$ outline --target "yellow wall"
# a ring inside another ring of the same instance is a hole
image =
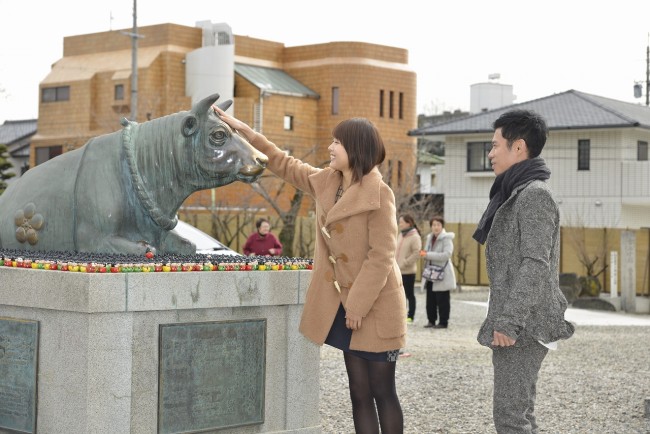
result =
[[[575,273],[579,276],[586,276],[586,268],[579,258],[579,252],[585,252],[587,260],[599,259],[595,268],[596,273],[602,269],[602,258],[604,257],[608,268],[598,276],[603,292],[610,292],[610,272],[609,263],[611,251],[618,251],[620,260],[620,230],[614,229],[601,229],[575,228],[563,227],[561,235],[561,250],[560,273]],[[467,253],[467,261],[464,284],[471,285],[489,285],[489,281],[485,267],[485,249],[471,237],[477,225],[471,224],[462,224],[446,223],[445,228],[448,232],[454,232],[456,236],[454,242],[454,266],[459,267],[459,253]],[[638,295],[650,295],[650,272],[648,254],[650,245],[649,229],[635,230],[636,236],[636,287]],[[620,295],[620,264],[618,278],[618,291]],[[425,235],[429,232],[424,230]]]

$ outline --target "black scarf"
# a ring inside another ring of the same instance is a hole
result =
[[[499,208],[510,196],[513,190],[519,186],[534,180],[546,180],[550,178],[550,171],[541,157],[534,158],[525,160],[515,164],[503,173],[497,176],[490,190],[490,201],[480,220],[477,228],[472,237],[481,244],[484,244],[487,239],[492,223],[495,214]]]

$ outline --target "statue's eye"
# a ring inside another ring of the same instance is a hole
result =
[[[217,146],[222,146],[225,144],[227,137],[227,133],[223,130],[215,130],[211,132],[210,137],[210,141],[212,145]]]

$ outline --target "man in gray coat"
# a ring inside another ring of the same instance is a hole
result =
[[[533,111],[513,110],[503,114],[493,123],[494,133],[491,150],[488,155],[496,178],[490,192],[490,202],[478,225],[474,238],[482,244],[486,243],[486,258],[490,289],[488,314],[478,334],[478,342],[491,348],[494,373],[493,406],[493,419],[498,433],[538,433],[534,412],[537,376],[549,348],[555,349],[558,341],[572,336],[575,327],[564,319],[567,302],[559,286],[559,268],[560,234],[559,209],[546,182],[551,173],[540,155],[547,138],[548,130],[544,119]]]

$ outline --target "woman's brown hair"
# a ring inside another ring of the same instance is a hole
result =
[[[403,214],[399,216],[403,219],[401,220],[403,220],[413,228],[415,228],[418,233],[420,233],[420,232],[419,228],[418,228],[414,218],[409,214]]]
[[[429,222],[431,227],[434,221],[438,221],[442,225],[443,229],[445,225],[445,221],[443,217],[438,215],[436,215],[431,218]]]
[[[382,163],[385,158],[385,149],[384,144],[379,132],[372,122],[364,118],[350,118],[339,123],[332,131],[332,136],[342,144],[348,155],[348,159],[352,175],[352,183],[359,182],[363,176],[367,174],[376,166]]]

